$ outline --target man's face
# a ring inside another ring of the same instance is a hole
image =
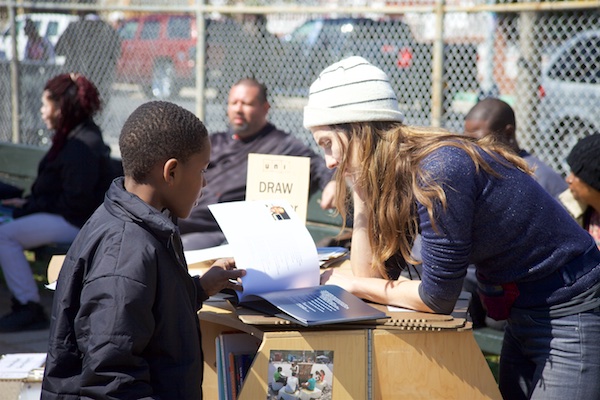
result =
[[[483,120],[479,119],[470,119],[465,121],[464,133],[465,135],[476,139],[480,139],[492,133],[488,121]]]
[[[267,101],[262,102],[259,97],[259,89],[258,87],[241,84],[234,87],[230,90],[227,111],[229,122],[232,129],[240,138],[250,137],[263,128],[267,121],[266,118],[270,105]]]

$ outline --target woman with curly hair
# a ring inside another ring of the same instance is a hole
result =
[[[8,332],[47,328],[48,320],[40,303],[38,288],[27,260],[23,251],[56,242],[72,242],[87,219],[100,204],[114,174],[110,159],[110,148],[104,143],[100,129],[94,122],[93,117],[100,108],[101,104],[97,88],[84,76],[77,74],[61,74],[49,80],[44,87],[42,98],[41,116],[47,127],[54,131],[51,147],[39,163],[37,176],[27,197],[2,200],[2,205],[13,208],[13,220],[0,226],[0,264],[8,287],[12,295],[12,311],[0,319],[0,332]]]
[[[385,73],[361,57],[350,57],[326,68],[311,86],[308,103],[304,110],[304,125],[311,130],[316,141],[324,150],[327,167],[337,168],[338,210],[343,217],[351,202],[354,211],[351,259],[352,275],[330,270],[322,276],[321,283],[336,284],[365,299],[426,312],[451,313],[458,298],[469,263],[476,266],[479,287],[489,315],[496,319],[508,319],[500,363],[499,387],[506,399],[545,398],[599,398],[600,348],[596,343],[600,330],[600,252],[592,239],[532,177],[526,163],[507,148],[488,137],[479,141],[437,129],[404,126],[396,97]],[[418,281],[398,276],[397,269],[403,265],[416,263],[411,254],[412,243],[420,232],[422,273]],[[351,183],[351,193],[347,194],[346,181]]]

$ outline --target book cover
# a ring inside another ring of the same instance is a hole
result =
[[[241,391],[246,375],[250,368],[256,353],[241,353],[237,354],[234,354],[234,363],[236,374],[236,392],[238,396]]]
[[[321,286],[293,289],[283,291],[269,292],[247,296],[241,304],[261,312],[290,320],[304,326],[309,326],[340,323],[344,323],[388,318],[386,313],[375,308],[338,286],[332,285],[321,285]]]
[[[226,237],[232,254],[238,268],[246,269],[247,273],[242,279],[243,292],[236,292],[235,303],[306,326],[329,324],[386,318],[386,314],[367,304],[357,297],[337,286],[328,285],[320,287],[320,263],[317,247],[301,219],[299,219],[292,206],[285,200],[265,200],[222,203],[208,206]]]
[[[347,259],[349,255],[349,250],[344,247],[318,247],[317,249],[320,266],[322,268],[326,268],[330,266],[330,265],[343,259]]]

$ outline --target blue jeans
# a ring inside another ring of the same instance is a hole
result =
[[[530,399],[557,400],[600,399],[600,311],[595,310],[559,318],[533,317],[513,308],[507,325],[500,359],[499,384],[502,395],[506,400]]]

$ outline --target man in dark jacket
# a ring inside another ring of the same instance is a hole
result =
[[[280,130],[266,120],[270,105],[267,99],[267,90],[265,86],[254,79],[247,78],[239,81],[231,87],[227,110],[230,127],[230,131],[210,134],[211,148],[211,161],[205,176],[210,184],[188,218],[179,221],[182,238],[186,250],[202,249],[223,244],[225,237],[209,210],[207,205],[225,202],[245,200],[248,163],[248,154],[253,153],[310,157],[310,192],[322,190],[321,208],[334,208],[335,183],[332,179],[333,172],[326,167],[323,157],[295,137]]]
[[[125,177],[115,180],[107,193],[105,200],[84,226],[67,254],[59,276],[53,306],[48,353],[42,389],[42,399],[77,399],[82,398],[123,399],[202,399],[203,360],[197,311],[207,297],[223,289],[242,290],[236,280],[246,273],[242,270],[234,270],[234,261],[230,259],[219,260],[200,278],[189,275],[178,230],[172,219],[187,216],[206,182],[202,172],[208,164],[210,148],[205,127],[192,113],[174,104],[165,102],[151,102],[140,106],[125,123],[120,138],[120,147]]]
[[[65,31],[58,40],[55,51],[57,55],[65,57],[64,72],[76,72],[87,76],[99,89],[102,101],[107,104],[111,96],[111,87],[114,80],[116,65],[121,53],[121,41],[117,32],[107,23],[94,14],[87,14],[77,21],[71,22]]]

